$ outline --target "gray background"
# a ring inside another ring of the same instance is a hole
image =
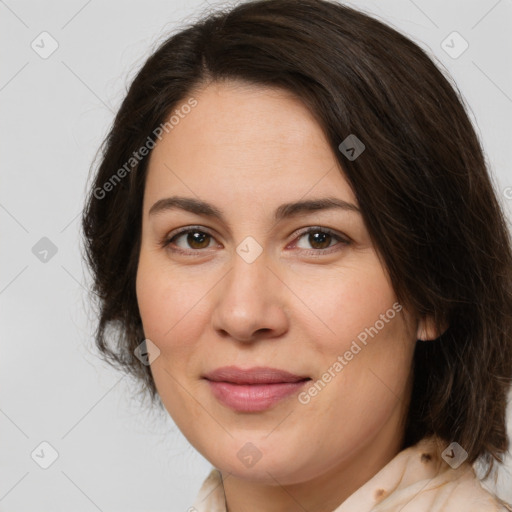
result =
[[[2,160],[0,199],[1,244],[0,267],[1,356],[0,361],[0,511],[185,511],[192,503],[210,466],[188,443],[169,418],[160,419],[140,409],[132,398],[134,385],[96,358],[91,337],[94,324],[86,295],[89,277],[80,256],[79,221],[90,165],[132,77],[159,41],[183,22],[193,21],[205,10],[225,3],[168,0],[138,1],[61,0],[47,1],[0,0],[0,35],[3,61],[0,70],[0,152]],[[511,54],[512,0],[451,1],[439,0],[368,0],[348,3],[385,21],[418,42],[452,76],[470,106],[472,119],[482,140],[497,189],[510,219],[512,202],[511,142],[512,86]],[[30,456],[43,440],[51,444],[60,456],[48,469],[42,469]],[[511,460],[501,472],[497,489],[502,497],[512,502]],[[464,42],[452,36],[445,44],[451,56],[440,45],[455,30],[470,46],[460,55]],[[44,59],[52,44],[58,44],[57,51]],[[44,30],[52,36],[39,36]]]

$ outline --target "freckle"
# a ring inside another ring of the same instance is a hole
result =
[[[375,500],[378,501],[379,501],[383,499],[387,493],[388,492],[384,489],[377,489],[375,492]]]
[[[423,453],[421,456],[421,461],[425,463],[431,460],[432,459],[431,455],[427,453]]]

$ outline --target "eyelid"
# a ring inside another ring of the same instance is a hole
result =
[[[295,233],[295,239],[300,237],[311,232],[323,232],[333,236],[333,237],[337,238],[342,241],[349,243],[350,240],[349,237],[333,229],[321,226],[309,226],[302,229]]]
[[[332,252],[332,249],[341,243],[343,246],[352,243],[349,237],[334,230],[326,227],[318,226],[310,226],[294,231],[294,238],[292,242],[296,242],[296,240],[312,232],[322,232],[327,234],[338,240],[339,243],[324,249],[299,249],[303,253],[318,256]],[[177,253],[198,255],[207,251],[210,248],[198,249],[191,249],[187,250],[179,248],[177,249],[169,249],[172,240],[182,235],[192,232],[200,232],[206,234],[215,240],[215,237],[209,229],[199,225],[192,225],[175,230],[164,236],[160,243],[163,248],[167,248],[171,251]]]
[[[345,246],[351,244],[351,239],[347,236],[332,229],[320,226],[309,226],[294,234],[294,243],[305,235],[316,232],[322,232],[328,234],[339,241],[335,244],[324,249],[299,249],[303,254],[318,257],[340,251],[338,247],[340,245]]]
[[[160,244],[163,248],[167,248],[171,244],[171,240],[179,236],[186,234],[190,232],[200,232],[209,235],[213,240],[215,237],[208,228],[198,225],[192,225],[187,227],[179,228],[176,230],[172,231],[164,236],[160,242]],[[169,249],[174,252],[193,253],[205,252],[205,249],[187,250],[182,249],[178,248],[179,249]]]

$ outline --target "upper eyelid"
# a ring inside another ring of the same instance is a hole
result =
[[[340,233],[333,229],[315,225],[297,229],[294,240],[303,236],[311,232],[320,231],[331,235],[343,243],[347,243],[351,240],[347,235]],[[170,244],[170,241],[175,238],[195,231],[204,233],[216,240],[216,236],[207,228],[198,225],[196,226],[190,226],[179,229],[176,233],[171,232],[163,238],[166,244]],[[186,249],[195,252],[202,251],[205,249]],[[322,252],[322,248],[321,250],[317,250],[314,252]]]

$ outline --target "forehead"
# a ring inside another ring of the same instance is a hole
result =
[[[302,197],[310,191],[316,196],[324,192],[336,195],[347,201],[354,201],[354,197],[343,175],[342,170],[320,126],[313,115],[301,101],[288,91],[238,82],[215,82],[190,95],[198,103],[186,114],[182,114],[177,122],[156,145],[150,156],[145,194],[155,201],[166,191],[193,194],[202,197],[234,198],[235,194],[241,199],[261,202],[279,195],[279,199]],[[179,110],[191,97],[187,97],[172,110]]]

